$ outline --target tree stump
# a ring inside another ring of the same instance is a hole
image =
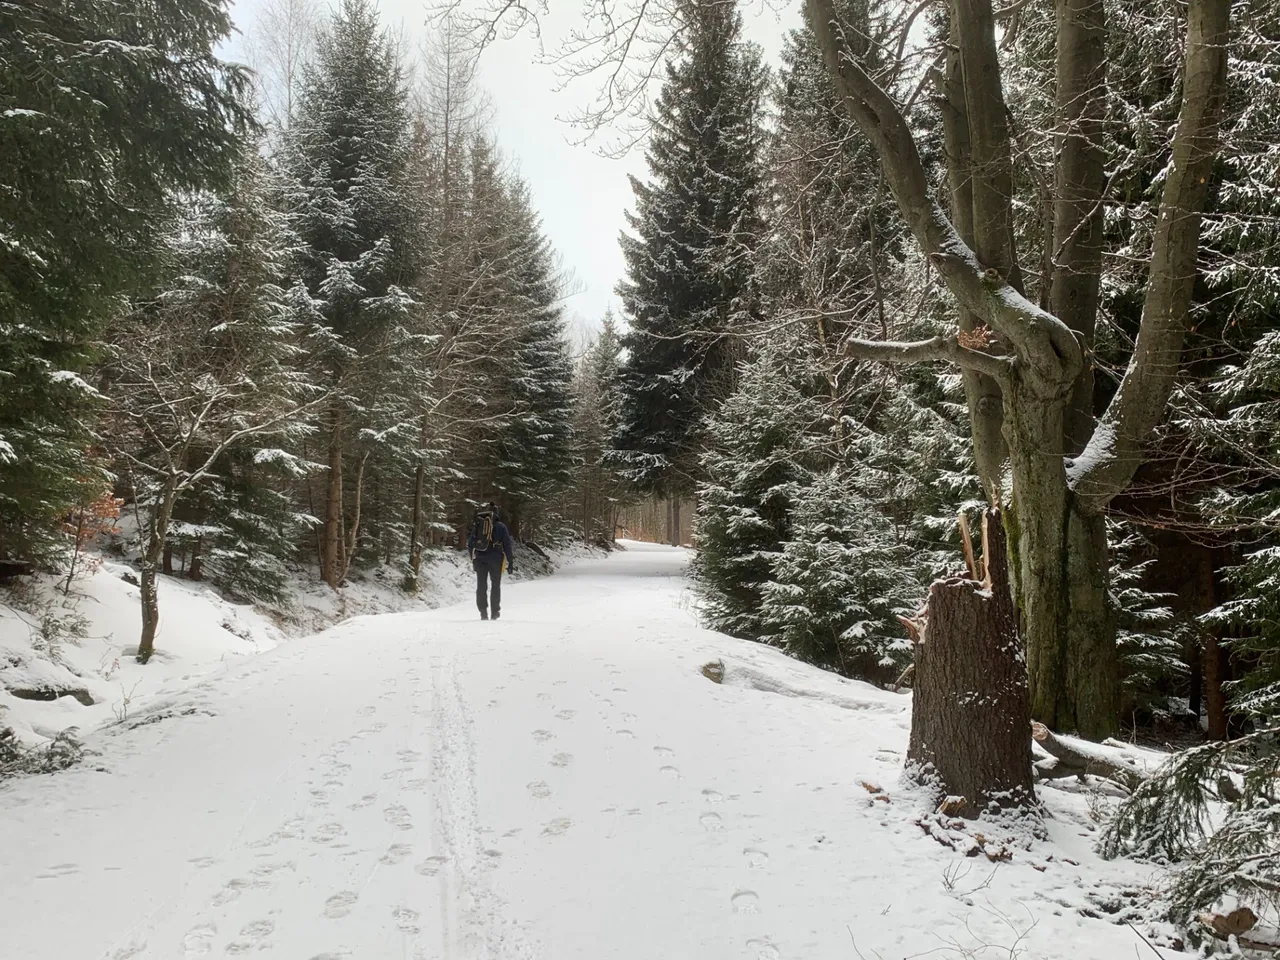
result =
[[[964,798],[948,804],[951,812],[972,820],[984,812],[1035,810],[1027,668],[1008,579],[1008,557],[999,511],[993,508],[983,518],[984,581],[964,576],[938,580],[931,585],[924,618],[915,638],[912,722],[907,764],[922,781],[935,787],[940,801],[945,797]]]

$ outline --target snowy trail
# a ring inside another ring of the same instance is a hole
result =
[[[1054,824],[1054,843],[1002,867],[980,892],[990,868],[975,868],[950,891],[940,878],[949,865],[973,863],[944,850],[910,823],[911,799],[896,793],[909,716],[905,698],[812,671],[769,650],[696,629],[681,578],[684,552],[633,545],[628,552],[574,566],[546,580],[506,585],[504,620],[481,624],[470,607],[364,618],[281,647],[91,739],[100,756],[70,773],[15,782],[0,788],[0,955],[27,960],[168,960],[247,953],[300,960],[407,958],[414,960],[749,960],[851,958],[902,958],[922,953],[1006,957],[1016,941],[1035,959],[1133,957],[1138,938],[1126,928],[1081,916],[1087,867],[1110,871],[1113,885],[1141,880],[1132,867],[1100,866],[1088,851],[1086,820],[1065,807]],[[724,685],[710,684],[698,667],[718,657],[731,666]],[[889,804],[873,800],[858,780],[878,781],[895,796]]]

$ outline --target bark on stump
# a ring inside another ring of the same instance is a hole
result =
[[[915,646],[912,722],[907,764],[926,782],[934,783],[940,795],[964,798],[948,807],[952,813],[971,819],[990,810],[1035,809],[1027,670],[1008,581],[1008,560],[999,511],[990,510],[983,521],[985,582],[963,577],[938,580],[930,588],[924,621]]]

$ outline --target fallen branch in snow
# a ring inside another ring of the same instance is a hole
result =
[[[1131,792],[1146,778],[1135,766],[1108,757],[1099,751],[1093,751],[1081,746],[1077,746],[1057,736],[1044,725],[1033,721],[1031,727],[1033,740],[1059,762],[1048,776],[1092,775],[1115,782]]]

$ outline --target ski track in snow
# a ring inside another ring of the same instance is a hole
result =
[[[1017,940],[1029,959],[1134,957],[1139,941],[1129,928],[1080,915],[1094,885],[1133,887],[1151,879],[1133,864],[1101,864],[1093,855],[1084,798],[1054,798],[1051,839],[994,871],[942,848],[911,823],[915,799],[897,785],[910,715],[906,698],[811,670],[770,650],[697,629],[681,577],[685,552],[634,544],[628,551],[568,568],[549,580],[509,584],[503,621],[481,624],[470,607],[363,618],[267,653],[191,689],[179,706],[196,712],[110,727],[90,739],[98,755],[67,774],[9,782],[0,788],[0,903],[4,914],[3,956],[33,960],[164,960],[249,955],[305,960],[739,960],[849,960],[859,954],[893,960],[914,956],[1007,956]],[[709,683],[698,668],[716,658],[726,663],[725,683]],[[862,779],[889,787],[890,803],[872,800]],[[963,877],[948,890],[942,872],[958,864]]]

